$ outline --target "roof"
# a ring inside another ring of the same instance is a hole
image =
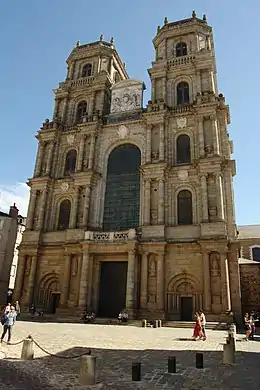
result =
[[[250,264],[256,264],[260,265],[260,262],[258,261],[256,261],[244,258],[239,258],[238,260],[239,264],[245,264],[243,265]]]
[[[239,233],[238,235],[238,239],[247,239],[256,238],[260,238],[260,225],[245,225],[241,226],[237,226],[237,229]]]
[[[10,215],[1,211],[0,212],[0,216],[5,217],[11,218]]]

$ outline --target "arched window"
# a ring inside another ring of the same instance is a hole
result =
[[[260,246],[257,247],[257,246],[253,247],[252,248],[252,260],[256,261],[260,261]]]
[[[91,76],[92,72],[92,64],[89,63],[85,65],[84,66],[82,70],[82,77],[87,77]]]
[[[176,45],[176,57],[185,56],[187,55],[187,47],[186,43],[182,42],[181,42]]]
[[[77,153],[75,149],[71,150],[67,153],[66,158],[65,164],[64,175],[68,175],[75,172],[76,165]]]
[[[183,163],[189,164],[191,161],[190,142],[190,138],[188,135],[182,134],[183,135],[179,135],[177,139],[177,164],[185,164]]]
[[[83,119],[83,117],[87,115],[87,103],[86,101],[82,101],[78,104],[77,108],[76,121],[78,123],[82,123]]]
[[[103,220],[103,231],[116,231],[139,227],[140,203],[140,174],[139,170],[141,162],[141,154],[139,148],[132,144],[124,144],[113,149],[108,158],[107,173]]]
[[[186,82],[180,82],[177,86],[177,105],[182,105],[189,104],[189,84]]]
[[[183,190],[178,193],[177,200],[178,225],[190,225],[193,223],[192,196],[191,192],[187,190]]]
[[[68,229],[69,225],[70,216],[71,208],[71,204],[70,200],[66,199],[61,202],[59,210],[58,229],[59,230],[64,230]]]

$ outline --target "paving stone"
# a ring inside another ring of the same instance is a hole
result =
[[[13,343],[31,334],[36,341],[49,352],[65,357],[79,355],[91,349],[93,355],[97,356],[97,384],[93,386],[84,386],[80,385],[78,376],[80,359],[65,359],[49,356],[35,346],[35,357],[33,361],[19,361],[22,344],[15,346],[2,345],[0,349],[0,373],[2,381],[0,388],[6,390],[38,389],[42,388],[55,390],[68,389],[82,390],[89,389],[104,389],[123,390],[146,389],[205,390],[212,389],[225,390],[260,389],[260,379],[257,374],[260,364],[260,342],[237,343],[236,365],[224,366],[222,362],[222,344],[225,340],[226,333],[222,331],[208,331],[208,338],[206,342],[197,342],[186,340],[177,342],[177,338],[189,339],[191,329],[180,329],[162,328],[151,330],[140,328],[130,327],[75,324],[68,324],[17,322],[14,329]],[[133,362],[142,362],[142,382],[131,382],[131,368]],[[168,356],[176,356],[177,366],[177,374],[171,374],[167,372]],[[204,354],[204,369],[195,369],[195,356],[198,351]]]

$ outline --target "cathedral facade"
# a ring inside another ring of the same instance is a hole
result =
[[[116,317],[122,309],[126,309],[132,318],[159,318],[171,320],[191,320],[195,309],[204,309],[208,320],[224,319],[229,310],[239,317],[241,313],[241,304],[233,187],[235,163],[231,156],[233,146],[226,128],[230,122],[229,108],[223,95],[218,92],[212,28],[208,24],[205,16],[200,20],[193,11],[191,18],[171,23],[166,19],[154,39],[155,57],[149,72],[151,83],[151,100],[143,107],[144,82],[129,78],[126,69],[115,48],[113,40],[106,42],[102,35],[97,42],[82,45],[78,42],[68,58],[67,78],[54,90],[55,106],[52,120],[46,120],[36,136],[39,142],[34,174],[28,183],[31,189],[26,229],[20,247],[18,271],[14,295],[25,309],[33,303],[47,312],[73,315],[89,307],[101,317]]]

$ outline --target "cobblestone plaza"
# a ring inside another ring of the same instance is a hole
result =
[[[93,386],[80,386],[78,378],[80,359],[67,359],[48,356],[36,347],[34,361],[20,361],[22,344],[15,346],[3,344],[0,351],[0,373],[1,377],[0,388],[5,390],[19,389],[81,389],[151,389],[260,389],[260,381],[258,373],[260,359],[260,337],[251,342],[244,342],[244,335],[238,335],[238,339],[243,341],[237,343],[236,364],[232,366],[223,366],[222,361],[222,345],[225,341],[226,331],[220,331],[208,330],[208,338],[206,342],[182,341],[178,338],[191,338],[192,329],[163,328],[155,329],[147,329],[131,326],[67,324],[47,323],[17,322],[14,329],[13,344],[30,334],[43,347],[48,351],[59,356],[72,356],[79,355],[91,348],[92,354],[97,357],[97,384]],[[133,362],[142,362],[142,382],[131,382],[131,367]],[[177,356],[177,374],[167,374],[167,360],[169,356]],[[204,369],[200,370],[195,368],[195,355],[198,351],[204,353]]]

